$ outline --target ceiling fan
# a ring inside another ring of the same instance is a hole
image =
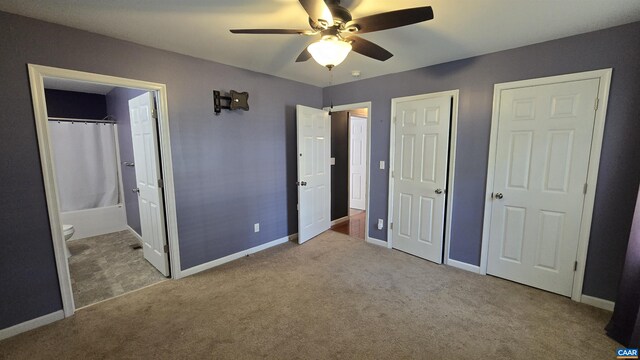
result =
[[[341,6],[339,0],[298,0],[309,16],[309,22],[311,30],[283,29],[234,29],[229,32],[236,34],[292,34],[312,36],[320,34],[320,40],[314,42],[304,49],[298,57],[295,62],[304,62],[313,57],[317,62],[330,70],[343,61],[351,50],[371,58],[384,62],[393,56],[389,51],[367,40],[356,35],[405,26],[433,19],[433,12],[430,6],[411,8],[372,15],[353,20],[348,9]]]

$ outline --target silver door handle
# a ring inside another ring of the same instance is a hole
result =
[[[441,189],[436,189],[435,192],[437,194],[442,194],[443,192],[443,190]]]
[[[495,194],[495,198],[497,199],[501,199],[503,198],[503,194],[499,192]]]
[[[132,189],[132,192],[140,194],[138,193],[140,193],[140,189],[139,188],[136,188]]]
[[[299,184],[302,186],[306,186],[307,184],[307,182],[303,181]]]

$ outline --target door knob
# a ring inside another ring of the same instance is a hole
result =
[[[307,184],[307,182],[303,181],[299,184],[302,186],[306,186]]]
[[[443,192],[443,190],[441,189],[436,189],[435,192],[437,194],[442,194]]]
[[[501,199],[503,198],[503,194],[499,192],[495,194],[495,198],[497,199]]]
[[[131,190],[133,191],[131,192],[138,193],[139,195],[140,191],[139,188],[135,188]]]

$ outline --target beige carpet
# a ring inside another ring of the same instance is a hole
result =
[[[186,358],[231,359],[258,358],[289,359],[407,359],[612,359],[617,344],[605,336],[603,330],[610,313],[559,296],[489,276],[481,276],[446,266],[439,266],[403,253],[368,244],[338,233],[330,231],[301,246],[289,243],[178,281],[167,281],[78,311],[73,317],[0,342],[0,358],[7,359]]]

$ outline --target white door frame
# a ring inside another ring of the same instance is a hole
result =
[[[380,240],[369,238],[369,219],[370,213],[369,209],[370,199],[370,178],[371,170],[370,166],[371,132],[372,106],[370,101],[368,102],[364,102],[340,105],[338,105],[331,107],[324,107],[323,109],[327,111],[345,111],[359,109],[367,109],[367,134],[366,157],[366,165],[367,169],[366,174],[366,187],[365,210],[365,241],[372,244],[380,245]]]
[[[443,263],[448,265],[450,261],[455,261],[449,259],[451,232],[451,222],[453,207],[454,187],[456,152],[458,112],[459,96],[459,89],[397,98],[392,99],[390,123],[389,171],[388,204],[388,214],[387,221],[389,225],[393,220],[393,196],[394,180],[392,173],[394,167],[395,145],[395,125],[393,120],[395,116],[397,104],[400,102],[422,100],[437,97],[448,96],[452,97],[451,122],[450,127],[449,154],[448,173],[446,193],[447,197],[445,213],[444,246],[444,254]],[[391,249],[393,246],[393,239],[391,226],[387,226],[387,247]]]
[[[88,82],[114,86],[140,89],[154,92],[157,98],[160,139],[160,150],[163,174],[168,241],[169,245],[172,278],[176,279],[181,277],[174,184],[169,133],[169,123],[166,86],[162,84],[71,70],[31,64],[28,67],[35,122],[48,212],[59,283],[65,317],[73,315],[75,310],[68,263],[64,248],[65,246],[61,226],[59,210],[59,199],[56,183],[54,166],[48,126],[48,117],[44,87],[44,79],[49,77]]]
[[[592,79],[599,79],[598,101],[591,144],[591,150],[587,178],[587,189],[583,206],[577,255],[577,268],[574,275],[572,294],[572,300],[581,301],[585,267],[588,248],[595,196],[602,145],[612,72],[612,68],[599,70],[518,81],[495,84],[491,128],[491,132],[487,173],[486,189],[480,265],[480,274],[486,275],[487,269],[492,203],[491,195],[493,190],[496,150],[497,152],[498,120],[501,97],[501,91],[509,89]]]

